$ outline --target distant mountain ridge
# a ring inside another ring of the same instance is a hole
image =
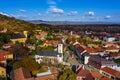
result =
[[[67,25],[71,25],[69,24],[74,25],[87,24],[120,24],[119,22],[88,22],[74,21],[50,21],[36,20],[29,20],[31,21],[27,21],[35,24],[53,24],[60,25],[58,24]]]

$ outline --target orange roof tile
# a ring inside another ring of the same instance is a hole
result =
[[[6,60],[5,56],[8,55],[12,54],[11,53],[7,51],[1,51],[0,54],[0,61],[5,61]]]
[[[109,78],[105,76],[104,76],[99,80],[113,80]]]
[[[95,78],[99,78],[99,80],[102,76],[103,78],[103,75],[97,72],[91,72],[93,77]]]
[[[96,53],[98,52],[94,49],[88,48],[84,48],[90,53]]]
[[[106,72],[110,74],[119,78],[120,78],[120,72],[108,67],[103,67],[105,68],[101,68],[101,70]]]
[[[112,46],[107,48],[105,49],[107,50],[118,50],[120,49]]]
[[[19,68],[15,70],[14,71],[14,80],[34,80],[34,78],[32,78],[29,72],[24,68]]]

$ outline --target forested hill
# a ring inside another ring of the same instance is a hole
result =
[[[30,30],[32,30],[38,27],[41,27],[39,25],[30,23],[25,21],[16,19],[12,17],[10,17],[0,14],[0,30],[4,29],[2,28],[7,28],[9,32],[10,30],[12,32],[17,31]]]

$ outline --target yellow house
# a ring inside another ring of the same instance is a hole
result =
[[[23,34],[17,33],[13,34],[10,40],[14,43],[18,42],[17,41],[21,43],[25,43],[27,39],[27,33],[29,32],[25,31],[24,30]]]
[[[0,67],[0,77],[6,77],[6,68],[1,66]]]
[[[8,59],[13,59],[13,54],[10,54],[5,56],[7,60]]]

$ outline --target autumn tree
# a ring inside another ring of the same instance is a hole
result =
[[[59,80],[76,80],[76,75],[72,70],[68,69],[66,70],[60,75]]]

